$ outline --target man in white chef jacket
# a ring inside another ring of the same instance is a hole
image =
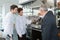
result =
[[[6,15],[3,22],[4,24],[3,23],[4,31],[4,32],[6,35],[7,36],[11,39],[10,40],[12,39],[13,32],[14,22],[14,14],[18,13],[17,12],[17,8],[18,9],[17,5],[11,5],[10,8],[10,12],[6,14]]]
[[[26,20],[28,19],[24,16],[23,15],[23,9],[22,8],[18,8],[18,15],[16,19],[16,25],[15,23],[16,27],[15,25],[18,36],[18,40],[26,40],[26,28],[28,27],[25,25],[32,22],[30,20]]]

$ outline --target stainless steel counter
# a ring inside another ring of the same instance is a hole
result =
[[[41,25],[40,25],[30,24],[32,25],[28,25],[28,29],[32,30],[41,31],[39,32],[43,31],[41,29]]]

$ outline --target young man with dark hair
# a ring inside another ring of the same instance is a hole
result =
[[[11,5],[10,8],[10,12],[12,12],[12,14],[15,14],[17,11],[18,6],[16,5]]]
[[[13,32],[14,22],[14,14],[18,13],[17,12],[18,6],[16,5],[11,5],[10,8],[10,12],[9,12],[6,14],[5,19],[3,22],[4,24],[3,25],[4,29],[4,33],[10,38],[10,40],[12,39]]]
[[[23,15],[23,9],[22,8],[18,8],[18,15],[16,19],[16,27],[15,25],[18,36],[18,40],[27,40],[26,37],[26,30],[27,32],[26,28],[28,27],[25,25],[29,23],[30,25],[31,21],[27,20],[28,19],[24,16]]]

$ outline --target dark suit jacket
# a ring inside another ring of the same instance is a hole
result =
[[[43,19],[42,26],[41,24],[42,28],[42,40],[58,40],[57,33],[57,29],[56,22],[56,18],[50,10],[45,16]]]

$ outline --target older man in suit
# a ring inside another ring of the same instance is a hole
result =
[[[41,7],[39,11],[40,15],[40,16],[43,20],[42,25],[41,23],[42,31],[42,40],[58,40],[57,33],[57,32],[56,20],[55,16],[54,16],[52,11],[48,11],[46,7]]]

